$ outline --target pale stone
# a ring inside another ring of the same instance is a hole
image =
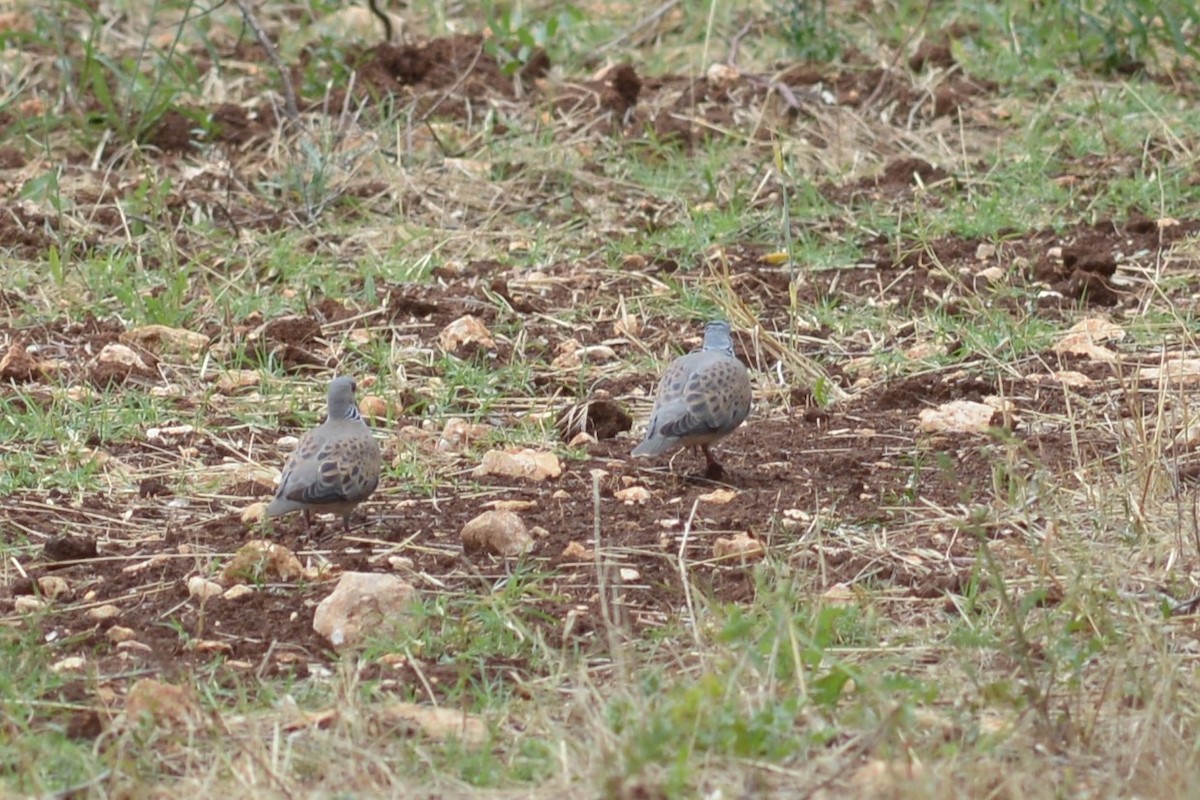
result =
[[[42,595],[47,598],[52,599],[56,599],[69,593],[70,590],[67,581],[61,577],[49,575],[40,577],[37,582]]]
[[[713,554],[715,558],[720,559],[736,558],[742,560],[752,560],[761,559],[765,554],[765,548],[761,542],[745,533],[737,533],[730,537],[721,537],[716,539],[713,546]]]
[[[515,556],[527,552],[533,548],[535,542],[518,514],[508,511],[489,510],[479,515],[465,524],[460,535],[465,551],[481,551],[503,556]]]
[[[29,613],[41,610],[45,608],[47,604],[45,601],[38,597],[30,595],[22,595],[14,598],[14,608],[17,613]]]
[[[146,372],[150,371],[149,367],[139,355],[129,347],[120,343],[111,342],[102,349],[97,357],[99,363],[119,366],[129,369]]]
[[[987,404],[963,400],[955,400],[937,407],[922,410],[919,415],[918,428],[924,432],[957,433],[984,433],[991,427],[993,417],[997,414],[997,409]]]
[[[125,342],[136,344],[157,355],[173,354],[194,355],[204,350],[209,345],[209,337],[199,332],[156,324],[151,324],[132,329],[122,334],[120,338]]]
[[[242,523],[248,525],[254,525],[263,521],[266,517],[266,510],[268,503],[259,501],[261,502],[255,502],[245,507],[242,511],[240,517]]]
[[[568,543],[561,556],[564,560],[570,560],[589,561],[594,559],[594,551],[587,548],[580,542],[573,540]]]
[[[648,502],[651,498],[651,493],[646,487],[640,486],[632,486],[618,490],[614,492],[614,498],[627,505],[642,505]]]
[[[235,601],[254,594],[256,590],[252,587],[242,582],[231,587],[224,592],[222,598],[228,601]]]
[[[224,593],[224,587],[214,581],[209,580],[201,576],[193,576],[187,580],[187,588],[190,597],[197,598],[204,600],[219,596]]]
[[[106,604],[89,609],[85,615],[90,619],[99,622],[107,621],[116,618],[120,613],[119,607],[113,604]]]
[[[408,728],[410,733],[420,733],[431,739],[438,740],[455,739],[467,744],[482,744],[488,740],[487,726],[482,719],[454,708],[438,708],[408,703],[397,703],[380,707],[373,713],[379,723],[393,729]]]
[[[336,647],[358,644],[371,633],[406,614],[415,600],[416,593],[414,587],[392,574],[349,572],[343,574],[334,590],[318,605],[313,618],[313,628]]]
[[[125,701],[126,720],[133,724],[143,720],[149,720],[160,726],[186,725],[195,721],[199,714],[194,695],[187,688],[147,678],[143,678],[135,683],[130,689]]]
[[[520,478],[537,481],[560,477],[562,470],[559,460],[553,452],[537,451],[527,448],[514,448],[506,450],[489,450],[484,456],[480,464],[474,469],[473,474],[478,477],[492,475],[503,477]]]
[[[478,319],[471,315],[465,315],[448,324],[439,334],[438,340],[443,350],[451,352],[456,351],[465,345],[475,343],[489,350],[496,348],[495,341],[485,325]]]
[[[105,635],[112,642],[117,644],[135,639],[137,634],[133,629],[117,625],[114,625],[108,629]]]
[[[720,505],[727,504],[737,497],[738,493],[736,490],[728,489],[717,489],[712,491],[698,496],[698,500],[705,503]]]

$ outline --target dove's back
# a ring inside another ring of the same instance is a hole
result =
[[[751,386],[748,371],[736,357],[720,350],[700,350],[677,358],[668,368],[660,381],[645,440],[632,451],[632,455],[657,455],[678,447],[709,444],[729,434],[744,422],[749,415],[751,403]]]

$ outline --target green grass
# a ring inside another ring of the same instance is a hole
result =
[[[77,784],[81,784],[107,771],[103,758],[94,750],[90,741],[73,739],[67,734],[72,714],[89,709],[87,704],[63,699],[62,690],[68,679],[50,668],[54,656],[52,648],[45,645],[35,625],[23,629],[0,628],[0,703],[6,723],[0,733],[0,762],[9,790],[29,795],[60,791]]]

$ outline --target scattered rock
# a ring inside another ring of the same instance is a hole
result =
[[[226,590],[222,596],[226,601],[235,601],[247,596],[255,594],[255,588],[243,583],[239,583]]]
[[[0,360],[0,380],[24,383],[33,381],[40,377],[41,373],[38,360],[26,350],[26,343],[18,340],[12,343],[6,353]]]
[[[227,371],[215,376],[215,380],[218,391],[226,395],[235,394],[243,390],[260,385],[262,378],[261,374],[255,370],[236,369]]]
[[[69,593],[69,586],[66,580],[57,576],[43,576],[37,579],[38,587],[42,596],[54,600]]]
[[[414,587],[392,574],[349,572],[343,574],[333,592],[319,603],[314,615],[313,628],[335,647],[353,645],[362,641],[366,636],[406,615],[416,596]]]
[[[854,593],[850,586],[842,582],[838,582],[831,586],[821,595],[822,599],[829,603],[836,605],[842,605],[850,603],[854,600]]]
[[[1007,277],[1005,270],[999,267],[993,266],[979,271],[976,275],[976,287],[989,286],[997,285],[1003,282]]]
[[[713,547],[714,558],[719,559],[756,560],[763,558],[766,552],[765,548],[759,540],[746,533],[737,533],[730,537],[720,537],[715,540]]]
[[[494,350],[496,346],[494,339],[484,324],[478,319],[471,315],[466,315],[455,320],[449,324],[439,333],[438,340],[442,349],[448,352],[455,352],[467,345],[473,344],[488,350]]]
[[[700,495],[696,498],[701,502],[719,505],[727,504],[738,496],[738,491],[730,489],[716,489],[716,490]]]
[[[114,625],[108,629],[105,635],[113,644],[118,644],[136,639],[136,632],[132,629],[118,625]]]
[[[1160,367],[1141,367],[1137,372],[1137,379],[1169,385],[1173,382],[1192,384],[1200,380],[1200,359],[1186,357],[1178,353],[1167,353],[1162,356]],[[1086,375],[1084,382],[1069,383],[1063,376],[1069,373],[1056,374],[1060,381],[1068,385],[1083,385],[1087,382]]]
[[[491,502],[485,505],[495,510],[519,512],[537,508],[538,502],[531,500],[523,500],[504,499]]]
[[[594,560],[595,556],[594,551],[587,548],[578,541],[573,540],[568,543],[561,556],[564,560],[570,560],[589,561]]]
[[[518,556],[534,548],[534,541],[521,518],[516,514],[510,511],[489,510],[477,516],[465,524],[460,534],[465,550],[469,552],[480,551],[506,557]]]
[[[161,682],[150,678],[143,678],[135,683],[130,689],[125,701],[126,721],[132,724],[147,721],[161,727],[190,726],[198,721],[200,715],[197,703],[191,691],[185,687]]]
[[[945,351],[944,346],[933,342],[921,342],[905,350],[903,354],[907,359],[916,361],[944,355]]]
[[[128,565],[122,568],[122,573],[129,574],[134,574],[158,566],[164,566],[171,561],[171,557],[165,553],[158,553],[148,559]]]
[[[18,613],[32,613],[44,609],[47,605],[46,601],[34,595],[21,595],[14,598],[14,610]]]
[[[627,505],[643,505],[651,499],[651,493],[646,487],[638,486],[631,486],[614,492],[614,498]]]
[[[266,517],[266,510],[268,503],[259,501],[252,503],[243,509],[240,515],[240,519],[242,523],[248,526],[252,526],[261,523]]]
[[[326,729],[339,718],[339,709],[333,708],[314,711],[308,711],[295,707],[290,708],[292,718],[285,723],[283,729],[289,732],[313,728]],[[388,653],[379,660],[381,661],[386,658]]]
[[[50,669],[54,672],[74,672],[81,671],[85,665],[85,659],[81,656],[69,656],[51,665]]]
[[[209,337],[199,332],[169,327],[164,325],[152,324],[133,329],[122,334],[120,339],[125,343],[137,345],[159,356],[168,355],[194,355],[204,350],[209,345]]]
[[[290,581],[302,577],[304,573],[302,564],[292,551],[285,546],[264,540],[258,539],[249,541],[239,548],[222,572],[221,581],[226,584],[243,583],[253,583],[265,580],[282,581]]]
[[[392,569],[399,572],[411,572],[414,568],[414,563],[412,559],[406,557],[393,555],[387,558],[387,562]]]
[[[177,440],[184,437],[189,437],[195,433],[195,427],[189,424],[183,424],[181,425],[169,426],[161,428],[155,427],[148,428],[145,433],[146,437],[151,440],[157,440],[169,443],[173,443]]]
[[[812,518],[811,514],[801,509],[791,508],[783,510],[780,520],[780,525],[783,530],[788,531],[793,531],[811,522]]]
[[[472,424],[461,418],[451,417],[446,422],[442,432],[437,442],[437,449],[444,452],[465,453],[472,443],[489,435],[493,431],[489,426],[481,424]]]
[[[150,365],[136,352],[126,345],[110,341],[89,364],[89,378],[94,385],[101,387],[122,384],[131,377],[150,379],[157,377]]]
[[[201,576],[192,576],[187,581],[188,596],[204,600],[223,595],[224,589],[219,583],[207,579]]]
[[[740,80],[740,72],[736,66],[719,62],[715,62],[709,66],[706,72],[706,81],[710,89],[717,95],[727,95],[730,89],[734,88]]]
[[[540,481],[561,476],[562,470],[557,456],[551,452],[541,452],[526,448],[511,448],[504,450],[489,450],[484,456],[480,464],[474,469],[473,474],[478,477],[491,475]]]
[[[368,419],[373,421],[384,420],[388,417],[389,411],[389,405],[383,398],[377,395],[372,394],[362,396],[358,402],[359,410],[362,415]]]
[[[586,363],[603,363],[614,360],[617,356],[614,349],[606,345],[584,346],[575,339],[571,338],[560,343],[558,348],[559,354],[553,359],[551,366],[560,369],[575,369]]]
[[[378,709],[374,715],[380,724],[409,736],[419,733],[434,740],[455,739],[466,744],[480,744],[486,742],[488,737],[487,727],[480,718],[452,708],[437,708],[409,703],[395,703]]]
[[[986,433],[994,424],[998,424],[1002,418],[997,409],[989,405],[973,401],[955,400],[933,408],[923,409],[919,414],[918,428],[922,431],[930,433]]]
[[[1111,362],[1116,360],[1116,354],[1100,344],[1109,341],[1119,341],[1125,337],[1124,329],[1106,320],[1098,318],[1087,318],[1074,325],[1060,341],[1053,346],[1053,352],[1062,355],[1074,355],[1101,362]]]
[[[1069,387],[1076,387],[1089,385],[1093,382],[1091,378],[1077,371],[1068,370],[1054,371],[1045,377]],[[1200,375],[1200,361],[1195,374]],[[1141,372],[1138,377],[1145,377],[1145,373]],[[1044,376],[1030,376],[1039,378]]]
[[[89,609],[85,615],[90,619],[98,622],[102,622],[113,619],[119,616],[120,612],[120,608],[113,604],[105,604]]]

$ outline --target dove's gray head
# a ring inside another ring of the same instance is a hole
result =
[[[328,420],[359,419],[359,414],[355,400],[356,382],[351,376],[340,376],[333,379],[328,390]]]
[[[706,351],[717,351],[722,352],[730,356],[734,356],[734,350],[729,323],[723,320],[716,320],[710,322],[706,325],[702,349]]]

